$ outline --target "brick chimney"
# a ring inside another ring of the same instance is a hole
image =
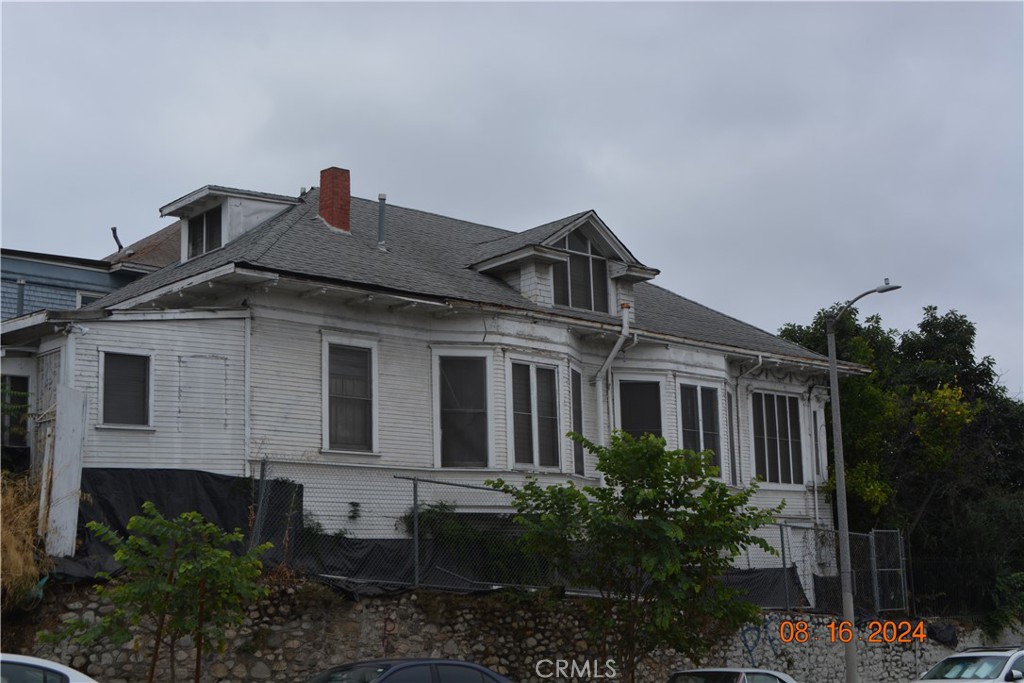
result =
[[[321,171],[320,180],[319,215],[329,226],[347,233],[350,232],[350,209],[351,205],[350,182],[350,170],[335,167],[331,167]]]

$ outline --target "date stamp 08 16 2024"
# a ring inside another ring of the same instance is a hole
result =
[[[784,620],[779,623],[779,640],[783,643],[804,643],[812,641],[822,641],[836,643],[848,643],[855,640],[872,644],[911,643],[915,640],[923,642],[927,638],[924,622],[879,620],[867,622],[864,633],[858,633],[850,621],[832,621],[824,624],[824,629],[819,633],[814,632],[814,626],[811,622],[803,620]]]

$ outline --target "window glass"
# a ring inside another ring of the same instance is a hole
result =
[[[558,407],[556,372],[554,368],[539,367],[524,363],[512,363],[513,431],[515,461],[520,464],[534,464],[544,466],[557,466],[559,462]],[[533,438],[536,433],[536,444]]]
[[[438,664],[437,669],[439,675],[440,683],[490,683],[494,679],[487,678],[478,670],[467,666],[463,666],[448,664]]]
[[[516,363],[512,365],[513,385],[513,409],[515,462],[523,464],[533,464],[533,430],[530,365]]]
[[[748,683],[781,683],[780,679],[774,675],[761,673],[747,673],[746,678]]]
[[[372,358],[370,349],[332,344],[329,348],[329,375],[328,379],[329,409],[329,447],[338,449],[372,450]]]
[[[802,454],[799,413],[799,403],[796,397],[754,392],[752,399],[755,466],[755,474],[768,482],[790,484],[803,484]]]
[[[26,664],[10,662],[1,662],[0,667],[0,674],[4,683],[69,683],[69,678],[63,674],[36,666]]]
[[[554,263],[552,271],[554,300],[555,304],[608,313],[609,307],[607,261],[593,246],[592,242],[578,229],[557,244],[569,252],[568,262]]]
[[[486,360],[480,357],[440,357],[441,466],[452,467],[486,467],[488,458],[488,430]]]
[[[660,396],[660,386],[659,382],[643,381],[621,381],[619,385],[620,403],[621,429],[637,439],[648,432],[657,436],[662,436]]]
[[[539,465],[544,466],[559,466],[558,404],[557,391],[556,372],[554,368],[538,368],[536,370],[536,379],[538,451]]]
[[[582,435],[583,431],[582,408],[582,374],[572,369],[571,373],[572,409],[572,430],[578,434]],[[584,448],[582,444],[576,441],[572,441],[573,447],[574,469],[575,473],[581,476],[585,474]]]
[[[188,257],[191,258],[220,247],[222,242],[221,229],[221,207],[217,206],[188,220]]]
[[[149,357],[145,356],[115,353],[104,353],[103,406],[103,424],[145,425],[149,423],[148,407]]]
[[[381,679],[382,683],[432,683],[432,678],[429,664],[411,666],[392,671],[389,675]]]

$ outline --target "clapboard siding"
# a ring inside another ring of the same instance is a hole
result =
[[[245,446],[244,319],[202,319],[198,320],[102,321],[89,322],[89,332],[76,338],[75,386],[88,396],[84,467],[177,467],[237,475],[245,472]],[[100,386],[100,351],[140,354],[151,356],[152,429],[146,430],[101,427]]]

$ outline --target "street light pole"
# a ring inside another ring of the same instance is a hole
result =
[[[840,573],[842,597],[842,618],[854,628],[855,618],[852,583],[852,566],[850,552],[850,538],[845,477],[838,377],[838,366],[835,337],[835,323],[856,301],[872,293],[882,293],[899,289],[901,285],[891,285],[887,277],[882,286],[866,291],[848,302],[838,313],[826,315],[826,325],[829,365],[836,491],[836,497],[840,551]],[[845,676],[846,683],[859,683],[856,639],[852,638],[844,644]]]

